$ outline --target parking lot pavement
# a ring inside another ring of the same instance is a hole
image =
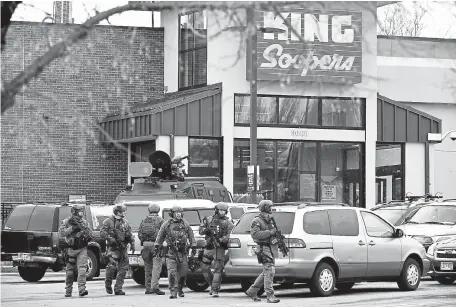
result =
[[[102,276],[88,283],[89,296],[82,298],[77,297],[77,286],[75,282],[74,287],[73,298],[64,298],[64,276],[62,272],[56,273],[50,272],[38,283],[25,283],[17,274],[10,273],[2,274],[1,291],[1,304],[6,307],[24,307],[29,306],[58,307],[63,306],[67,307],[92,306],[163,306],[165,303],[167,307],[184,306],[230,306],[234,307],[249,306],[256,306],[266,304],[266,300],[263,296],[261,303],[255,303],[245,296],[240,290],[240,286],[236,284],[224,285],[218,299],[210,298],[207,291],[202,293],[195,293],[188,289],[183,289],[187,297],[174,300],[168,300],[167,279],[160,279],[161,289],[167,292],[166,296],[144,295],[144,287],[138,285],[131,279],[125,281],[124,290],[127,294],[126,296],[115,296],[106,294]],[[456,284],[449,286],[444,286],[432,281],[422,281],[419,290],[412,292],[401,292],[395,283],[365,283],[357,284],[349,294],[339,294],[335,292],[333,296],[325,298],[314,298],[304,285],[297,285],[291,289],[276,291],[276,296],[282,300],[278,305],[294,307],[309,306],[325,307],[330,306],[350,307],[373,306],[391,307],[420,306],[453,306],[456,299]]]

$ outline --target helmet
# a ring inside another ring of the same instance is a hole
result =
[[[113,212],[115,216],[118,212],[125,212],[127,211],[127,207],[123,204],[116,204],[113,208]]]
[[[154,204],[150,204],[148,207],[148,211],[151,213],[158,213],[160,210],[160,206],[158,204],[152,203]]]
[[[219,211],[226,211],[227,213],[228,209],[228,205],[227,205],[223,203],[217,203],[214,209],[215,209],[216,213]]]
[[[174,205],[170,210],[169,214],[172,218],[174,214],[176,212],[183,212],[183,210],[180,206],[176,205]]]
[[[273,202],[269,200],[261,200],[258,206],[259,211],[262,212],[269,212],[271,207],[273,206]]]
[[[71,207],[71,211],[72,215],[76,215],[79,211],[83,211],[84,209],[84,205],[82,204],[76,204]]]

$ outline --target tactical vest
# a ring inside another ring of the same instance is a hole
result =
[[[114,228],[113,230],[117,238],[120,242],[125,242],[127,234],[128,226],[127,222],[124,220],[118,220],[114,218],[112,218],[114,222]]]
[[[167,237],[167,244],[172,245],[174,245],[181,249],[186,247],[188,239],[188,229],[186,224],[182,220],[178,222],[173,222],[175,221],[170,220],[168,226],[168,233],[169,237]]]
[[[162,218],[158,216],[149,216],[144,219],[141,229],[142,237],[142,241],[148,241],[155,242],[157,236],[161,225],[162,223]]]
[[[252,223],[256,221],[257,222],[259,222],[260,226],[260,230],[264,231],[265,230],[270,230],[274,229],[274,227],[271,221],[267,222],[264,218],[259,215],[258,216],[257,215]],[[266,238],[268,239],[259,239],[255,241],[255,243],[260,244],[270,244],[271,242],[271,238]]]

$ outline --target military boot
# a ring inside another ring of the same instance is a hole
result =
[[[158,295],[165,295],[165,292],[164,292],[159,289],[154,289],[156,290],[152,290],[152,293],[154,293]]]
[[[176,299],[177,298],[177,294],[176,291],[172,291],[169,298],[172,299]]]
[[[258,302],[262,300],[257,296],[257,294],[258,290],[257,290],[250,288],[245,292],[253,301]]]
[[[88,291],[85,289],[81,291],[79,291],[79,296],[82,297],[88,295]]]
[[[279,303],[280,301],[280,299],[279,299],[273,295],[272,295],[268,297],[267,300],[268,303]]]
[[[125,295],[125,292],[121,290],[117,290],[119,291],[115,291],[115,295]]]
[[[219,295],[218,290],[215,290],[211,293],[214,293],[211,295],[215,298],[219,297]]]
[[[65,297],[72,297],[72,291],[70,290],[66,290]]]
[[[153,290],[149,289],[148,288],[145,292],[145,294],[154,294],[155,292]]]
[[[109,294],[113,294],[113,291],[112,286],[105,286],[106,292]]]
[[[213,290],[212,288],[209,292],[209,295],[212,296],[214,291]]]
[[[178,296],[181,297],[185,297],[185,295],[182,289],[178,289]]]

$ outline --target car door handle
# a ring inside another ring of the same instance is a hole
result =
[[[375,242],[371,241],[370,240],[369,245],[372,246],[376,245]]]
[[[358,242],[358,245],[363,246],[366,244],[361,240]]]

